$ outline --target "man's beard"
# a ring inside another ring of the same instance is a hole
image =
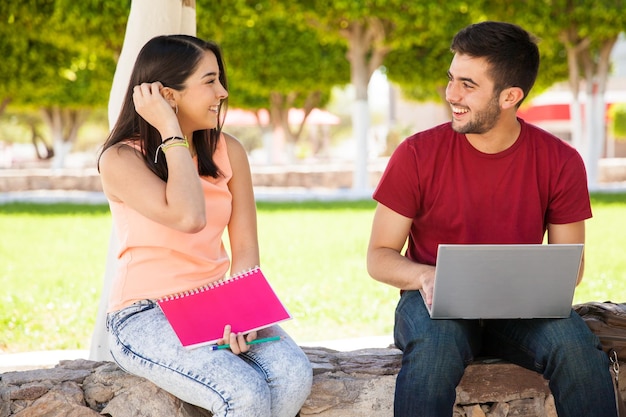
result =
[[[466,134],[484,134],[493,128],[498,122],[501,112],[498,96],[494,96],[485,109],[478,111],[474,114],[473,118],[463,125],[455,125],[455,119],[452,120],[452,127],[456,132]]]

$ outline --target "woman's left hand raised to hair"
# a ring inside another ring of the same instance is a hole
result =
[[[143,83],[133,88],[133,100],[137,113],[147,122],[156,128],[161,133],[162,137],[167,137],[175,135],[181,136],[180,127],[174,110],[162,94],[163,85],[159,82]]]

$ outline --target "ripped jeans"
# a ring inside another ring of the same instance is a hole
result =
[[[284,336],[282,340],[254,345],[246,354],[235,355],[228,349],[212,351],[208,346],[188,350],[183,347],[160,309],[153,301],[145,300],[108,315],[107,324],[111,354],[118,365],[127,372],[147,379],[182,400],[210,411],[217,417],[295,417],[311,391],[312,371],[310,361],[298,346],[278,325],[258,331],[258,337]]]

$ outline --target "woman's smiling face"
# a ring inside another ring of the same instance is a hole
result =
[[[186,80],[184,90],[180,91],[180,95],[177,101],[178,109],[178,116],[181,127],[185,133],[205,129],[212,129],[217,127],[218,123],[218,114],[220,106],[222,100],[228,97],[228,92],[221,83],[219,78],[220,72],[216,56],[208,50],[198,64],[195,72]]]

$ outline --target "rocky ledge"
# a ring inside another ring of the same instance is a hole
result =
[[[155,416],[184,417],[209,417],[209,413],[183,402],[163,391],[147,380],[127,374],[112,362],[97,362],[81,359],[61,362],[54,368],[3,373],[0,382],[0,417],[86,417],[93,416],[128,417]],[[303,348],[311,361],[314,371],[314,382],[312,392],[299,415],[321,417],[392,416],[393,395],[396,376],[400,368],[402,354],[397,349],[389,348],[366,349],[347,352],[340,352],[324,348]],[[538,374],[511,364],[499,361],[481,360],[469,366],[457,390],[454,417],[497,417],[518,416],[557,417],[553,401],[545,380]]]

